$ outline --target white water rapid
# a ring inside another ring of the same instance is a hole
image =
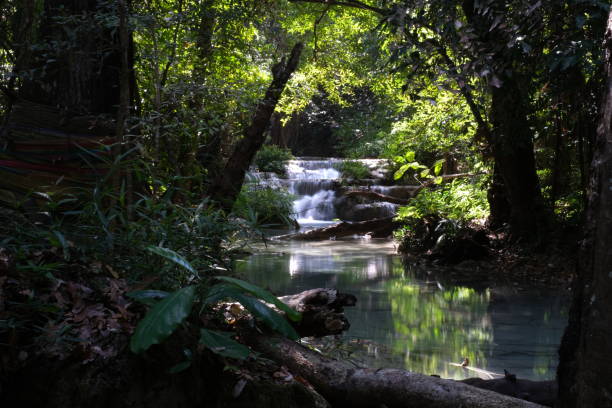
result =
[[[317,160],[299,159],[289,161],[286,166],[287,170],[289,192],[297,197],[293,204],[295,215],[299,225],[333,221],[336,217],[336,212],[334,207],[335,189],[342,174],[334,167],[342,160],[334,159],[325,159]]]
[[[381,185],[388,172],[388,161],[380,159],[358,159],[350,160],[360,163],[368,168],[370,173],[366,179],[356,180],[343,179],[340,170],[342,163],[351,159],[329,158],[310,158],[304,157],[287,161],[286,166],[286,177],[280,178],[273,173],[250,172],[248,178],[253,182],[275,188],[286,188],[295,198],[293,204],[294,217],[301,226],[307,228],[320,226],[340,221],[362,221],[375,218],[391,216],[395,214],[398,206],[387,202],[369,202],[361,200],[349,199],[343,195],[347,190],[364,189],[404,199],[409,193],[411,186],[385,186]]]

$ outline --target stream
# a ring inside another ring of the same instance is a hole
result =
[[[505,369],[523,379],[542,380],[554,379],[557,362],[557,351],[567,320],[569,300],[567,294],[560,290],[522,287],[511,282],[488,285],[478,279],[451,279],[450,268],[420,266],[403,263],[392,240],[355,238],[314,242],[268,241],[267,245],[258,245],[254,254],[236,262],[236,270],[252,282],[280,295],[291,294],[317,287],[330,287],[357,296],[357,306],[344,310],[351,326],[345,334],[314,341],[312,345],[353,362],[358,366],[403,368],[425,374],[437,374],[444,378],[460,379],[483,375],[478,372],[451,364],[469,357],[469,366],[501,374]],[[293,185],[294,191],[300,191],[293,206],[303,212],[299,218],[304,229],[331,222],[336,215],[333,204],[335,193],[327,179],[321,179],[322,169],[315,169],[318,181],[310,180],[308,189]]]

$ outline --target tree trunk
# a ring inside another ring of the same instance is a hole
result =
[[[487,198],[490,208],[490,214],[488,220],[488,226],[492,229],[497,229],[509,222],[511,209],[508,200],[504,181],[500,173],[498,166],[494,166],[493,174],[490,185],[487,192]]]
[[[35,53],[30,59],[28,66],[24,66],[19,74],[25,74],[22,85],[18,93],[20,98],[33,102],[60,107],[72,113],[114,113],[119,103],[119,78],[121,59],[118,34],[96,22],[95,15],[111,13],[111,9],[103,10],[95,1],[46,0],[40,27],[39,39],[34,41],[43,48],[50,47],[45,52]],[[61,22],[65,18],[74,23]]]
[[[492,97],[491,117],[493,126],[491,134],[491,141],[496,168],[503,179],[510,208],[510,224],[511,232],[514,238],[530,241],[535,241],[542,238],[547,226],[547,218],[538,178],[536,172],[532,134],[527,119],[524,97],[515,79],[508,77],[503,77],[501,87],[491,87]]]
[[[496,169],[501,177],[494,178],[494,186],[505,186],[505,194],[493,193],[498,195],[495,203],[503,206],[491,208],[495,211],[492,224],[500,223],[505,215],[502,200],[507,197],[510,212],[508,221],[513,238],[528,241],[539,241],[543,236],[547,226],[546,213],[536,170],[533,143],[533,133],[528,124],[528,102],[526,92],[522,92],[521,86],[512,67],[517,63],[512,55],[505,53],[507,40],[503,33],[495,30],[499,22],[495,23],[494,18],[495,13],[483,13],[478,2],[471,0],[463,0],[461,6],[468,21],[477,35],[473,40],[472,46],[479,48],[479,53],[484,54],[490,52],[497,72],[498,84],[491,84],[490,91],[492,96],[490,118],[492,129],[487,135],[494,159]],[[497,7],[504,7],[499,3]]]
[[[13,173],[0,181],[2,187],[18,197],[30,190],[67,193],[67,188],[77,186],[73,193],[83,192],[82,183],[99,180],[105,173],[103,169],[91,168],[98,163],[89,155],[83,160],[82,148],[95,150],[114,141],[117,134],[122,133],[122,127],[116,124],[117,108],[120,104],[120,72],[130,75],[131,63],[128,52],[128,66],[122,66],[122,55],[118,31],[101,24],[100,19],[108,20],[117,17],[115,8],[94,1],[46,0],[42,5],[42,12],[37,23],[39,28],[37,38],[31,38],[32,51],[20,60],[16,67],[20,85],[15,102],[8,115],[3,136],[8,142],[3,154],[5,167],[20,169],[23,175]],[[120,122],[126,119],[126,92]]]
[[[612,114],[612,10],[611,8],[604,40],[605,61],[607,74],[605,95],[602,105],[602,117],[597,130],[597,137],[591,169],[592,173],[590,187],[586,226],[586,238],[583,242],[577,280],[574,285],[574,293],[569,324],[565,332],[560,350],[560,362],[558,370],[559,390],[559,407],[612,407],[612,349],[609,342],[612,337],[612,323],[610,312],[612,308]]]
[[[264,133],[268,126],[272,115],[286,84],[297,67],[303,47],[303,43],[297,43],[293,48],[286,64],[284,57],[281,62],[275,65],[272,70],[273,78],[272,82],[268,88],[264,98],[256,108],[251,124],[245,131],[244,137],[238,142],[223,171],[215,181],[209,191],[211,197],[223,210],[230,212],[243,183],[245,175],[255,155],[264,143],[265,137]]]

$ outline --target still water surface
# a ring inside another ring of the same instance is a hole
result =
[[[519,288],[511,284],[491,286],[479,281],[461,284],[445,278],[445,274],[403,264],[391,240],[341,240],[316,242],[279,242],[257,249],[255,254],[237,263],[237,267],[249,280],[278,294],[291,294],[317,287],[334,287],[343,292],[354,294],[358,300],[357,306],[345,310],[352,327],[338,341],[336,351],[358,364],[373,367],[397,367],[427,374],[438,374],[445,378],[459,379],[478,376],[477,372],[450,365],[468,357],[471,366],[497,373],[506,369],[524,379],[554,379],[557,362],[557,350],[567,319],[567,296],[558,291]]]

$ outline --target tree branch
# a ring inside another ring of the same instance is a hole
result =
[[[181,25],[182,17],[176,24],[174,33],[173,38],[173,42],[172,49],[170,57],[165,66],[160,83],[162,88],[164,87],[167,80],[168,73],[171,66],[174,62],[176,56],[178,33]],[[183,2],[184,1],[180,0],[178,6],[178,15],[182,15],[183,7]]]
[[[328,4],[321,14],[316,20],[314,23],[313,31],[314,39],[314,44],[313,51],[314,59],[316,62],[317,58],[318,45],[317,28],[318,26],[330,8],[332,4]]]
[[[344,1],[332,0],[289,0],[289,2],[301,2],[308,3],[325,4],[330,6],[335,5],[339,6],[359,9],[371,11],[384,16],[388,15],[392,10],[380,8],[366,4],[356,0],[348,0]]]

